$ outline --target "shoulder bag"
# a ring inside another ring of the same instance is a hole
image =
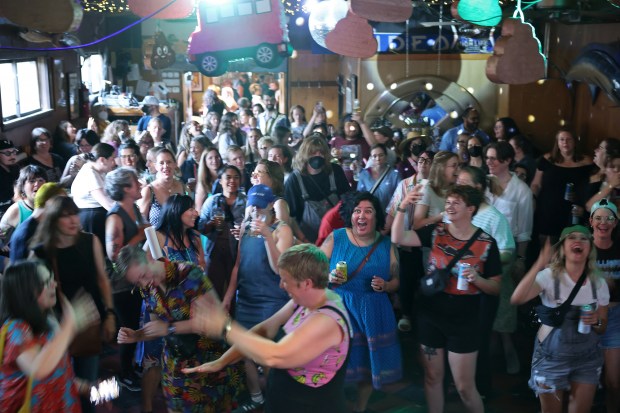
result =
[[[437,268],[430,273],[423,276],[420,281],[420,290],[424,295],[431,296],[436,294],[444,290],[450,277],[450,270],[467,251],[482,231],[482,229],[478,228],[473,235],[462,248],[458,250],[454,257],[446,267],[441,269]]]
[[[561,326],[568,311],[574,299],[585,280],[587,276],[587,268],[586,268],[573,288],[567,300],[555,308],[546,306],[542,304],[536,306],[535,309],[537,316],[541,323],[553,327],[559,327]],[[555,296],[556,300],[559,300],[559,280],[556,276],[554,282]],[[593,295],[596,294],[595,289],[593,284]]]

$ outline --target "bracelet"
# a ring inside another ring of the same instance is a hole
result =
[[[229,316],[228,316],[222,330],[222,334],[221,334],[225,341],[229,341],[227,339],[227,337],[230,332],[232,328],[232,318]]]
[[[169,323],[169,325],[167,331],[168,335],[171,335],[176,334],[176,326],[175,328],[174,323]]]
[[[105,311],[107,316],[111,315],[116,316],[116,313],[114,309],[112,308],[106,308]]]
[[[400,204],[396,209],[399,212],[406,213],[407,211],[406,209],[400,208]]]

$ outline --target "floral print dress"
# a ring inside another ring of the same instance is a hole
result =
[[[181,370],[187,367],[194,367],[218,358],[228,349],[223,342],[192,334],[173,334],[165,337],[162,358],[162,385],[169,409],[183,412],[218,413],[230,411],[237,394],[243,387],[243,380],[236,365],[230,366],[218,373],[199,375],[185,375]],[[200,268],[188,263],[165,261],[167,290],[164,292],[159,288],[152,286],[141,291],[149,311],[162,321],[169,322],[188,320],[190,315],[191,302],[212,290],[212,285],[208,277]]]

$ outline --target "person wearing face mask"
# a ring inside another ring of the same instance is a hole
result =
[[[402,161],[398,163],[397,168],[402,179],[410,178],[418,173],[418,157],[427,149],[429,142],[428,138],[417,131],[412,131],[407,134],[407,138],[399,145],[399,151],[402,155]]]
[[[451,151],[457,153],[457,147],[458,135],[464,133],[470,135],[474,135],[480,138],[483,144],[486,145],[490,140],[489,136],[486,133],[479,129],[480,117],[478,110],[472,107],[467,107],[462,115],[463,124],[447,130],[442,137],[439,149],[442,151]]]
[[[162,139],[165,143],[169,143],[171,138],[170,133],[172,129],[172,124],[170,118],[159,111],[160,103],[156,97],[152,96],[146,96],[142,102],[144,115],[139,119],[137,127],[137,131],[140,132],[147,130],[151,118],[156,118],[160,119],[162,127],[164,131]]]
[[[483,170],[487,174],[489,173],[488,168],[483,158],[483,146],[481,140],[476,136],[470,136],[467,140],[467,151],[469,158],[467,165],[473,167],[479,168]]]
[[[331,208],[336,205],[340,196],[351,189],[342,169],[339,165],[329,162],[330,151],[324,138],[319,134],[313,134],[303,140],[302,144],[293,161],[294,170],[285,184],[285,196],[290,208],[290,216],[296,219],[305,237],[301,242],[315,242],[317,238],[321,217]]]

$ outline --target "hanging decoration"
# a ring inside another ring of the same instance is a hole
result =
[[[487,61],[486,68],[487,78],[494,83],[515,84],[524,84],[534,82],[545,77],[546,71],[546,59],[541,50],[541,42],[536,38],[534,28],[530,24],[525,23],[520,0],[513,16],[504,20],[502,26],[502,34],[496,42],[493,54]]]
[[[353,13],[360,17],[370,20],[380,22],[402,22],[408,19],[411,15],[413,6],[411,0],[350,0],[350,8]]]
[[[126,0],[81,0],[82,5],[85,12],[116,13],[120,13],[128,10]],[[50,1],[50,3],[56,3],[51,1]]]
[[[338,22],[346,16],[349,8],[348,3],[344,0],[326,0],[316,4],[312,9],[308,21],[308,25],[311,36],[315,42],[323,47],[326,47],[325,40],[326,35],[333,30]]]
[[[462,20],[480,26],[493,27],[499,24],[502,18],[502,10],[499,4],[498,0],[461,0],[457,2],[456,8],[451,8],[452,13],[454,18]]]
[[[377,51],[378,46],[376,38],[374,36],[373,29],[366,19],[360,17],[349,11],[344,19],[338,21],[334,29],[326,35],[325,42],[328,49],[333,52],[344,56],[362,58],[368,58],[374,55]]]
[[[194,11],[194,0],[177,0],[173,2],[170,0],[127,0],[128,9],[134,14],[141,17],[144,17],[165,6],[169,3],[173,3],[157,14],[153,15],[154,18],[161,19],[178,19],[187,17]]]
[[[157,30],[152,39],[145,40],[143,46],[145,51],[144,56],[144,65],[146,69],[155,69],[157,70],[169,67],[174,64],[176,55],[175,53],[163,32]]]
[[[44,0],[30,0],[26,8],[23,3],[16,1],[4,0],[0,7],[2,17],[5,17],[15,24],[35,31],[46,33],[58,33],[71,32],[77,30],[82,22],[83,12],[80,6],[73,0],[60,0],[56,1]]]

